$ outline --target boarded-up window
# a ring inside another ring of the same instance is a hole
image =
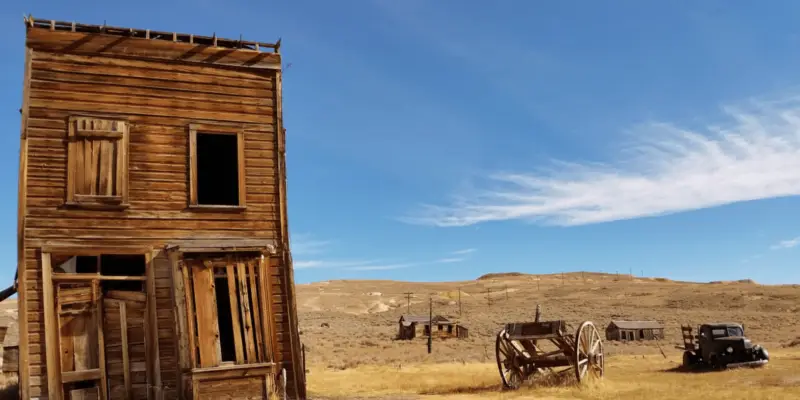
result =
[[[245,191],[244,133],[237,127],[203,124],[191,124],[189,128],[190,142],[190,206],[194,208],[241,208],[245,206]]]
[[[264,260],[255,257],[242,260],[228,260],[188,259],[183,263],[184,287],[186,291],[191,357],[194,367],[216,367],[227,363],[244,364],[254,364],[272,361],[272,336],[267,266]]]
[[[106,205],[119,206],[127,203],[128,152],[129,124],[124,120],[77,116],[69,117],[68,128],[68,165],[67,188],[67,203],[77,205]]]

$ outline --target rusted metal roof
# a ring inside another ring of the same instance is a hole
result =
[[[620,329],[663,329],[662,325],[656,321],[632,321],[612,320],[609,326],[615,326]]]

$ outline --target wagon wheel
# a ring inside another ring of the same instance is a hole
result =
[[[587,377],[587,373],[590,371],[593,377],[600,378],[604,376],[604,363],[603,344],[599,333],[593,323],[589,321],[585,321],[579,327],[576,333],[575,342],[575,371],[578,382],[580,382]]]
[[[520,387],[524,379],[523,368],[519,364],[518,360],[519,356],[516,350],[505,337],[505,329],[497,334],[496,343],[496,356],[497,364],[504,388],[515,390]]]

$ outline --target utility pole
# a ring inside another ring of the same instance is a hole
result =
[[[491,298],[490,296],[491,292],[491,288],[487,287],[487,301],[488,305],[491,305]]]
[[[459,313],[459,317],[463,316],[462,315],[462,311],[461,294],[461,289],[459,286],[458,291],[458,295]]]
[[[562,281],[562,287],[565,283],[564,276],[564,272],[561,273]]]
[[[540,276],[537,280],[537,291],[540,291],[540,283],[541,279]]]
[[[410,299],[413,294],[412,292],[405,292],[404,294],[406,295],[407,299],[407,313],[411,314],[410,313]]]
[[[429,323],[427,348],[428,354],[431,354],[432,350],[432,297],[430,297],[429,300]]]
[[[505,286],[505,296],[507,302],[508,300],[508,288],[506,284]]]
[[[632,267],[630,267],[630,279],[633,280]]]

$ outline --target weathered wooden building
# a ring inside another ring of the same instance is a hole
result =
[[[664,329],[662,325],[656,321],[632,321],[612,320],[606,328],[606,339],[612,341],[654,340],[664,339]]]
[[[19,359],[21,399],[87,399],[266,398],[269,391],[285,389],[290,398],[305,398],[305,379],[298,332],[286,207],[285,134],[282,124],[280,43],[265,43],[177,33],[59,22],[26,17],[26,55],[22,109],[18,230]]]
[[[407,340],[414,339],[417,335],[417,329],[421,326],[423,331],[422,335],[426,337],[429,335],[431,323],[435,327],[433,331],[433,337],[446,338],[464,338],[468,337],[468,329],[456,321],[452,321],[443,316],[437,315],[432,317],[428,316],[401,315],[398,324],[398,333],[397,338],[401,340]]]

